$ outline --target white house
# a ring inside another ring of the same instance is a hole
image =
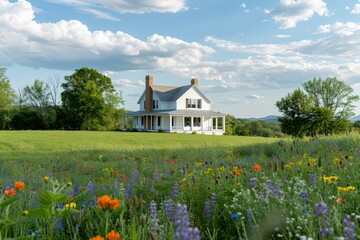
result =
[[[174,86],[153,85],[153,77],[147,74],[146,79],[146,87],[138,102],[140,111],[130,112],[123,116],[133,118],[132,126],[139,131],[159,131],[185,133],[192,133],[222,135],[225,129],[225,115],[217,112],[211,111],[211,100],[198,88],[198,79],[192,79],[190,85],[178,87]]]

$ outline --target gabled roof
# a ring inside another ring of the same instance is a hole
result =
[[[191,88],[194,86],[198,91],[201,96],[208,102],[211,103],[211,101],[197,86],[193,85],[187,85],[179,87],[175,86],[151,85],[153,86],[150,87],[154,90],[153,91],[162,102],[172,102],[176,101]],[[145,94],[145,89],[143,93],[137,103],[140,104],[140,101]]]

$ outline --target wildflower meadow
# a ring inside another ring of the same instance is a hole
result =
[[[158,137],[176,146],[153,147],[141,141],[141,133],[131,133],[123,145],[134,145],[134,148],[122,148],[121,133],[117,133],[120,139],[111,141],[111,150],[98,148],[94,150],[84,144],[64,148],[51,144],[57,144],[54,139],[48,141],[48,145],[37,152],[35,147],[30,149],[24,139],[12,147],[0,142],[0,239],[90,239],[94,240],[149,239],[360,239],[360,201],[360,136],[356,135],[297,140],[291,139],[273,139],[268,142],[246,142],[246,138],[242,139],[243,143],[236,144],[236,137],[218,136],[195,136],[175,134],[148,134],[155,142]],[[94,141],[102,141],[98,136]],[[46,137],[42,137],[42,141],[46,142]]]

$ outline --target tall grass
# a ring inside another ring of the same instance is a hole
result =
[[[0,237],[54,239],[89,239],[97,235],[104,237],[111,230],[118,231],[123,239],[210,239],[342,239],[354,239],[359,236],[360,198],[358,191],[360,184],[360,139],[358,135],[342,136],[312,140],[282,141],[278,139],[249,138],[172,134],[78,132],[0,132],[0,183],[2,195],[0,199]],[[120,200],[120,209],[106,210],[97,205],[97,198],[106,194]],[[26,185],[25,189],[17,192],[14,197],[4,198],[5,191],[14,187],[14,181],[23,181]],[[64,207],[71,203],[77,203],[75,208]],[[44,183],[43,176],[47,176],[51,179]],[[30,214],[23,216],[23,210],[28,210]]]

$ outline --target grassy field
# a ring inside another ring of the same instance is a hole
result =
[[[157,149],[171,149],[194,148],[231,147],[242,146],[250,144],[269,143],[280,140],[273,138],[245,137],[227,136],[190,135],[180,134],[154,133],[106,132],[64,131],[0,131],[0,153],[21,152],[29,153],[34,152],[51,152],[78,151],[85,150],[116,151],[127,151]]]
[[[39,131],[0,132],[0,239],[12,238],[19,239],[91,239],[118,239],[117,232],[124,239],[301,239],[358,239],[360,234],[360,195],[358,191],[360,184],[360,135],[337,136],[313,140],[285,140],[266,138],[147,133]],[[25,182],[25,189],[20,185],[18,181]],[[108,235],[112,229],[115,233]]]

